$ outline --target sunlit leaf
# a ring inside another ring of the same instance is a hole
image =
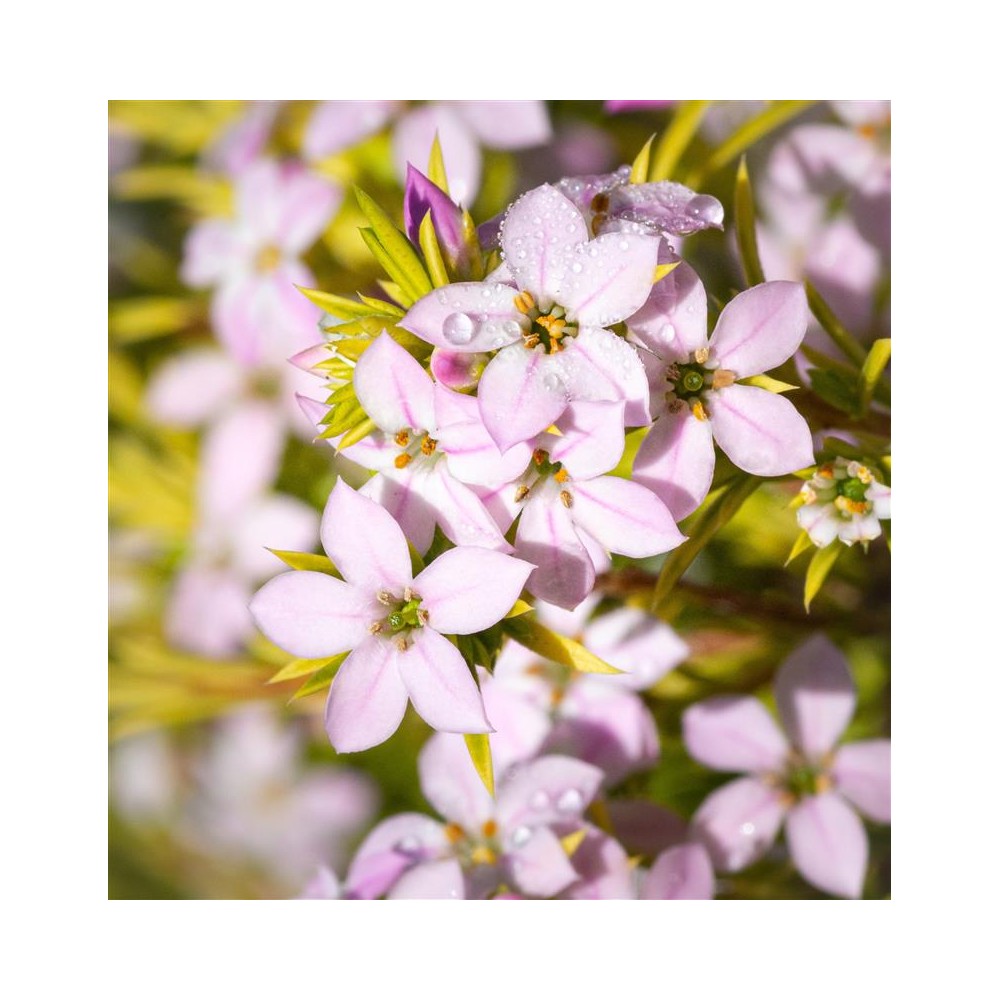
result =
[[[804,604],[807,612],[813,600],[820,590],[844,548],[837,540],[825,547],[817,550],[810,561],[806,574],[804,592]]]
[[[588,673],[617,674],[623,672],[601,659],[574,640],[553,631],[533,619],[519,617],[502,620],[503,630],[520,644],[546,658],[575,670]]]
[[[696,134],[703,116],[711,101],[685,101],[678,106],[674,113],[669,126],[664,133],[653,157],[648,179],[653,182],[671,179],[681,158]]]
[[[639,184],[646,183],[648,179],[649,171],[651,147],[656,137],[655,132],[646,142],[633,162],[631,168],[629,182],[633,184]]]
[[[339,572],[328,557],[324,555],[269,548],[268,550],[293,569],[321,572],[340,577]]]
[[[337,655],[328,661],[307,680],[292,696],[291,700],[295,700],[320,691],[326,690],[340,666],[349,655],[349,651]]]
[[[491,749],[488,734],[465,734],[464,738],[471,760],[476,771],[490,795],[495,796],[494,773]]]
[[[517,617],[533,610],[532,606],[526,602],[520,599],[518,599],[512,608],[505,617],[509,619]]]
[[[867,411],[873,395],[875,387],[890,359],[891,353],[891,342],[889,338],[875,340],[862,366],[859,377],[860,399],[860,405],[863,412]]]
[[[754,386],[762,388],[770,392],[780,394],[800,388],[798,386],[778,380],[763,374],[750,376],[739,380],[739,384]]]
[[[109,331],[116,340],[123,342],[132,342],[178,332],[189,326],[202,315],[203,308],[197,300],[162,297],[144,297],[117,300],[109,308]]]
[[[793,561],[801,554],[812,546],[811,540],[807,532],[803,530],[798,536],[785,562],[785,567]]]
[[[745,156],[742,156],[737,170],[734,201],[737,239],[740,256],[748,286],[758,285],[765,281],[757,245],[755,204]]]
[[[428,272],[435,287],[442,287],[449,284],[450,280],[440,248],[433,222],[431,211],[428,209],[421,222],[419,229],[419,241],[424,257]]]
[[[388,267],[383,259],[379,261],[391,278],[399,284],[402,290],[415,300],[432,291],[431,282],[415,250],[406,237],[396,227],[386,212],[360,188],[355,188],[355,194],[359,205],[371,225],[371,231],[383,251],[388,262]],[[372,244],[362,229],[362,236],[372,250]]]
[[[267,681],[268,684],[276,684],[307,675],[314,674],[330,662],[329,656],[318,659],[295,659],[290,662]]]
[[[446,194],[449,194],[447,175],[438,133],[436,131],[429,156],[427,177]]]

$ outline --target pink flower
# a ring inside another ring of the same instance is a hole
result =
[[[889,519],[891,494],[889,487],[875,479],[871,470],[861,463],[838,457],[833,462],[820,466],[813,477],[800,489],[802,505],[797,512],[798,523],[809,535],[811,541],[818,547],[825,547],[838,538],[848,546],[860,541],[864,545],[881,535],[882,531],[879,519]]]
[[[683,263],[656,285],[646,305],[629,320],[630,336],[640,345],[650,387],[650,402],[658,419],[640,447],[633,468],[635,481],[657,493],[678,521],[697,508],[710,489],[715,463],[713,438],[735,465],[755,475],[776,477],[813,464],[812,440],[808,425],[788,400],[759,387],[738,384],[738,380],[773,369],[796,351],[804,336],[808,313],[803,286],[790,282],[769,282],[741,292],[723,310],[710,339],[707,335],[707,302],[704,288],[692,268]]]
[[[590,765],[564,757],[544,757],[508,773],[498,782],[496,799],[491,798],[472,765],[462,738],[440,733],[429,740],[420,753],[418,763],[422,793],[448,824],[442,824],[416,813],[396,815],[376,827],[361,846],[350,867],[346,881],[346,896],[369,899],[388,894],[390,898],[488,898],[504,886],[528,897],[552,898],[579,879],[554,829],[579,828],[583,812],[598,789],[602,774]]]
[[[835,746],[853,714],[857,699],[848,666],[841,652],[825,637],[816,635],[791,654],[775,677],[775,695],[786,738],[759,700],[740,696],[713,698],[694,705],[682,717],[684,740],[691,757],[716,770],[747,772],[747,776],[724,785],[705,800],[692,821],[697,834],[709,850],[718,871],[738,871],[760,858],[770,848],[783,822],[792,861],[805,880],[833,895],[860,898],[867,863],[868,845],[864,828],[852,806],[875,821],[890,822],[890,742],[882,738]]]
[[[338,480],[324,512],[320,530],[322,545],[344,579],[309,570],[286,573],[273,579],[256,594],[249,608],[257,625],[268,638],[297,657],[314,659],[351,651],[338,670],[330,689],[326,714],[326,731],[338,752],[360,751],[385,741],[398,728],[409,700],[429,725],[448,732],[479,733],[491,731],[478,688],[460,653],[444,636],[477,633],[496,623],[514,604],[532,566],[496,551],[467,546],[446,551],[414,579],[405,535],[387,511]]]
[[[501,238],[507,269],[516,287],[494,280],[451,284],[422,297],[399,325],[439,348],[464,353],[497,352],[479,380],[478,397],[484,424],[503,452],[552,425],[572,400],[625,400],[625,423],[636,426],[648,422],[648,390],[636,350],[605,327],[624,320],[644,303],[652,286],[659,238],[646,235],[609,234],[590,240],[587,222],[578,209],[552,186],[545,185],[522,196],[507,212]]]

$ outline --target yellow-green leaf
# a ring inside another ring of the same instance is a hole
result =
[[[653,283],[658,282],[674,271],[682,261],[676,261],[657,265],[654,271]]]
[[[756,231],[756,214],[752,189],[744,155],[741,159],[737,172],[734,199],[737,241],[748,287],[763,283],[765,279],[758,251]]]
[[[753,375],[739,380],[739,384],[759,387],[773,393],[782,393],[794,390],[799,388],[798,386],[778,380],[766,375]]]
[[[109,309],[109,331],[118,340],[124,342],[138,341],[180,331],[196,320],[202,312],[202,306],[195,300],[164,297],[143,297],[116,301]]]
[[[707,101],[685,101],[675,111],[670,123],[661,140],[653,157],[649,177],[651,181],[661,181],[671,178],[681,158],[695,135],[704,114],[711,102]]]
[[[373,233],[392,264],[392,269],[387,269],[387,273],[406,291],[412,293],[414,300],[432,291],[431,282],[412,244],[394,224],[386,212],[360,188],[355,188],[355,193],[359,206],[371,225]]]
[[[656,136],[655,132],[646,142],[635,159],[632,164],[629,182],[633,184],[639,184],[646,183],[649,175],[650,158],[651,148]]]
[[[345,433],[339,445],[340,450],[346,448],[361,441],[376,429],[374,421],[369,418],[366,418],[350,430]]]
[[[329,656],[318,659],[295,659],[290,662],[267,681],[268,684],[276,684],[307,675],[314,674],[330,662]]]
[[[533,610],[532,606],[526,602],[520,599],[518,599],[512,608],[504,618],[514,618]]]
[[[269,548],[272,553],[293,569],[322,572],[339,577],[339,573],[327,556],[322,555]]]
[[[799,534],[786,560],[784,565],[787,566],[803,552],[812,546],[811,540],[807,532],[803,530]]]
[[[436,131],[430,152],[428,164],[428,178],[446,194],[449,194],[447,175],[438,133]]]
[[[428,209],[421,222],[419,229],[419,241],[424,257],[428,272],[435,287],[443,287],[451,282],[447,270],[439,245],[430,210]]]
[[[582,828],[559,839],[567,857],[572,857],[579,847],[587,835],[587,830]]]
[[[379,315],[402,315],[401,311],[387,303],[379,302],[375,306],[371,300],[363,302],[314,289],[308,289],[298,286],[299,291],[312,303],[335,317],[346,320],[369,317]]]
[[[804,283],[810,309],[817,320],[841,351],[858,366],[864,365],[867,355],[865,349],[839,321],[830,307],[808,279]]]
[[[340,666],[349,654],[349,651],[337,655],[331,659],[307,680],[292,696],[291,700],[295,700],[319,691],[326,690]]]
[[[870,404],[874,390],[891,356],[891,340],[887,337],[874,342],[862,366],[859,377],[860,397],[862,412],[866,412]]]
[[[490,795],[495,796],[494,775],[492,757],[488,734],[466,734],[464,738],[471,760],[476,771]]]
[[[817,549],[810,562],[806,572],[804,592],[804,604],[807,612],[813,600],[819,592],[841,553],[843,545],[836,540],[823,548]]]
[[[618,674],[623,672],[605,662],[576,641],[553,631],[533,619],[520,617],[504,619],[501,624],[504,631],[522,645],[546,658],[575,670],[588,673],[611,674]]]

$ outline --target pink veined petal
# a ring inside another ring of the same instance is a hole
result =
[[[398,670],[416,711],[431,727],[445,732],[462,733],[485,733],[493,730],[486,716],[480,692],[462,656],[451,643],[431,627],[424,627],[411,632],[412,645],[398,655]]]
[[[652,491],[667,506],[675,520],[681,520],[697,509],[709,492],[714,473],[715,455],[711,422],[704,420],[698,420],[686,404],[678,413],[664,411],[641,444],[633,464],[633,481]]]
[[[678,546],[686,538],[679,531],[667,507],[650,491],[636,483],[616,477],[603,476],[595,479],[567,484],[573,501],[570,511],[574,522],[590,534],[607,550],[633,557],[642,557],[664,553]]]
[[[707,297],[704,287],[693,268],[682,261],[669,275],[654,284],[647,300],[627,321],[631,339],[660,358],[672,362],[687,362],[697,349],[707,347]]]
[[[455,104],[456,108],[484,145],[496,149],[513,150],[544,144],[553,137],[545,102],[532,100],[510,101],[492,101],[460,101]]]
[[[192,567],[180,571],[175,579],[164,617],[165,634],[171,645],[212,658],[221,658],[238,654],[253,634],[253,622],[247,609],[250,593],[246,583],[230,570]]]
[[[793,864],[807,881],[830,894],[855,899],[861,896],[868,855],[868,841],[863,825],[855,812],[835,792],[807,797],[789,811],[786,821],[786,839]]]
[[[353,381],[358,399],[367,414],[382,430],[393,433],[406,428],[423,431],[433,430],[435,425],[433,381],[415,358],[384,331],[362,354],[354,370]]]
[[[250,603],[250,611],[257,626],[270,640],[297,657],[313,659],[336,654],[353,648],[368,639],[368,626],[383,615],[374,597],[328,574],[309,571],[294,571],[279,575],[264,585],[255,595]]]
[[[494,802],[471,762],[468,749],[462,736],[449,733],[437,733],[430,738],[421,750],[417,760],[421,791],[437,812],[448,821],[458,824],[469,833],[478,837],[483,824],[494,817]]]
[[[878,822],[887,823],[891,822],[891,743],[886,738],[856,742],[840,747],[831,770],[837,790],[865,815]]]
[[[436,519],[446,537],[460,547],[475,546],[509,554],[512,549],[483,503],[471,488],[453,477],[448,463],[438,462],[424,478],[422,492],[433,508]]]
[[[701,844],[685,844],[667,850],[657,858],[642,885],[641,899],[705,900],[714,898],[715,887],[714,874],[710,857]]]
[[[552,186],[547,184],[527,192],[510,207],[503,223],[501,242],[505,260],[519,288],[531,291],[543,308],[554,302],[568,306],[557,298],[563,288],[566,275],[571,272],[567,255],[578,245],[588,242],[589,232],[584,217],[572,202]]]
[[[503,863],[510,880],[525,895],[537,898],[550,898],[565,890],[579,877],[555,833],[544,826],[531,829],[525,828],[527,839],[516,847],[512,846],[504,855]]]
[[[231,535],[232,563],[234,569],[250,580],[263,579],[286,567],[269,549],[296,551],[312,551],[318,539],[319,516],[313,508],[296,498],[276,493],[254,503],[232,524]]]
[[[641,854],[652,857],[685,841],[687,834],[687,825],[680,817],[670,811],[647,800],[634,800],[614,799],[607,803],[613,829],[623,846],[632,854]]]
[[[307,158],[313,160],[336,153],[355,145],[383,128],[395,112],[398,103],[394,101],[326,101],[318,105],[306,128],[302,147]]]
[[[170,425],[187,428],[196,427],[217,415],[241,394],[244,384],[245,372],[228,356],[219,350],[206,348],[187,351],[175,355],[158,368],[150,379],[145,402],[146,408],[157,421]]]
[[[326,704],[325,727],[333,747],[340,753],[360,751],[385,742],[398,728],[407,709],[407,691],[398,664],[400,655],[392,641],[367,634],[342,664],[333,679]]]
[[[387,898],[395,900],[408,899],[466,899],[464,876],[459,862],[453,858],[422,862],[412,867],[401,876],[388,892]]]
[[[709,795],[699,808],[692,820],[693,831],[708,850],[717,871],[731,872],[744,868],[763,856],[774,842],[786,811],[781,802],[779,792],[755,778],[747,777],[730,782]]]
[[[585,326],[606,327],[628,318],[646,302],[652,288],[660,241],[657,236],[616,233],[603,235],[565,251],[550,269],[548,290],[557,303],[565,306],[571,318]]]
[[[571,863],[579,879],[565,891],[562,898],[577,899],[634,899],[636,894],[633,870],[626,852],[617,840],[594,827],[588,827],[584,838],[572,855]]]
[[[514,307],[513,301],[518,289],[506,285],[481,282],[466,282],[449,285],[432,291],[414,303],[398,325],[434,346],[457,353],[478,353],[496,350],[521,340],[525,316]]]
[[[718,444],[735,465],[747,472],[762,476],[779,476],[805,468],[814,462],[812,438],[808,425],[792,404],[782,396],[757,387],[736,384],[707,394],[708,406],[714,436]]]
[[[567,386],[570,398],[590,401],[625,400],[624,423],[628,426],[642,426],[650,422],[649,399],[649,382],[637,351],[624,340],[609,331],[593,327],[583,327],[577,336],[571,340],[564,352],[556,356],[553,371]]]
[[[390,467],[370,479],[359,488],[359,494],[373,501],[385,510],[398,524],[406,538],[420,554],[425,553],[433,541],[437,512],[433,498],[427,484],[431,476],[426,467],[417,466],[398,470],[394,467]],[[354,446],[344,451],[346,457],[357,460]],[[394,448],[393,454],[399,454]]]
[[[481,155],[474,134],[454,109],[440,104],[431,104],[406,113],[397,121],[393,134],[393,156],[399,177],[404,179],[407,162],[422,170],[426,168],[435,136],[439,139],[452,199],[460,205],[470,206],[478,192],[481,173]]]
[[[636,608],[625,606],[598,617],[587,625],[583,638],[584,644],[608,663],[627,672],[622,677],[608,678],[609,682],[636,690],[650,687],[687,658],[690,652],[686,643],[664,622]]]
[[[825,635],[817,634],[798,647],[789,655],[775,677],[774,690],[780,716],[791,741],[811,759],[816,759],[832,749],[853,716],[856,705],[856,692],[847,662],[842,652]]]
[[[345,880],[344,897],[355,899],[374,899],[383,895],[410,867],[438,856],[447,845],[442,825],[425,815],[414,813],[403,813],[389,818],[378,824],[364,840],[355,855]]]
[[[572,609],[588,596],[594,587],[595,571],[590,555],[575,532],[571,515],[561,502],[553,485],[548,483],[536,487],[523,505],[515,543],[515,555],[537,567],[527,582],[527,589],[535,596],[564,608]]]
[[[595,574],[600,574],[610,571],[612,563],[609,553],[603,546],[578,524],[574,524],[574,529],[579,540],[586,550],[594,567]]]
[[[393,436],[376,429],[360,442],[339,450],[340,455],[363,468],[385,474],[385,479],[406,481],[418,471],[419,466],[415,468],[408,466],[400,471],[394,463],[401,451]],[[358,491],[386,508],[399,523],[408,539],[416,544],[416,539],[410,535],[411,525],[405,522],[398,508],[382,498],[381,487],[376,487],[374,482],[377,477],[373,477]],[[329,408],[321,403],[302,404],[300,398],[300,405],[316,419],[316,426],[322,428],[320,422]],[[328,443],[335,448],[339,439],[327,439]]]
[[[276,245],[289,254],[297,256],[305,252],[320,236],[342,200],[342,190],[323,177],[310,173],[308,169],[297,163],[282,164],[282,182],[279,189],[278,210],[273,238]]]
[[[490,741],[495,776],[500,780],[511,765],[528,760],[536,756],[551,727],[548,712],[535,703],[513,685],[498,681],[484,669],[480,668],[478,672],[480,686],[487,714],[495,729]],[[513,647],[514,643],[507,643],[503,650]]]
[[[452,390],[473,390],[477,386],[479,377],[490,357],[486,353],[463,353],[438,347],[431,353],[430,370],[437,387]]]
[[[497,788],[496,819],[507,836],[522,825],[530,827],[578,820],[599,789],[604,775],[597,768],[578,760],[563,756],[545,756],[520,767]]]
[[[533,568],[531,564],[496,551],[472,546],[460,546],[442,554],[417,576],[412,586],[422,599],[422,605],[429,615],[429,625],[434,631],[446,634],[470,634],[484,630],[497,622],[511,609]]]
[[[217,288],[211,302],[210,311],[213,330],[223,347],[243,366],[255,366],[260,364],[265,355],[264,343],[265,335],[261,330],[259,315],[262,309],[261,304],[268,294],[266,277],[250,272],[241,272],[229,278]]]
[[[836,539],[843,522],[833,505],[822,503],[816,503],[811,505],[806,505],[799,508],[796,513],[797,520],[801,528],[806,531],[814,545],[821,548],[827,546]]]
[[[487,367],[480,381],[478,395],[483,424],[502,452],[532,438],[557,420],[564,410],[570,398],[559,355],[547,355],[538,350],[527,350],[516,344],[500,351]]]
[[[700,763],[719,771],[763,772],[782,769],[789,748],[787,742],[763,704],[755,698],[744,696],[722,696],[707,699],[693,705],[684,712],[682,719],[684,744],[689,754]]]
[[[740,378],[771,370],[791,356],[798,348],[805,334],[809,316],[804,288],[799,282],[773,281],[757,285],[740,293],[724,308],[709,342],[712,357],[722,368],[731,370]]]
[[[184,255],[181,267],[181,277],[185,284],[199,288],[219,283],[234,267],[238,267],[242,258],[241,250],[233,222],[226,220],[209,219],[191,228],[184,245]]]
[[[570,611],[543,601],[536,602],[535,609],[538,620],[548,627],[564,635],[577,639],[582,642],[584,630],[600,602],[600,595],[593,594]]]
[[[576,401],[568,406],[559,421],[560,437],[554,438],[549,453],[552,461],[562,463],[573,478],[587,479],[607,473],[616,466],[624,450],[624,402],[596,402]]]
[[[323,547],[345,579],[352,584],[369,590],[373,596],[382,588],[398,591],[397,597],[413,578],[408,547],[402,531],[391,515],[376,503],[353,490],[342,480],[338,480],[326,504],[320,530]]]

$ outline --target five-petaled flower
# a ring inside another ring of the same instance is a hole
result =
[[[814,545],[821,548],[827,546],[837,538],[849,546],[859,541],[865,545],[881,535],[882,531],[879,521],[890,518],[891,491],[888,486],[878,481],[869,467],[859,462],[838,457],[832,462],[820,466],[814,475],[800,490],[802,505],[797,512],[798,523],[808,534]]]

